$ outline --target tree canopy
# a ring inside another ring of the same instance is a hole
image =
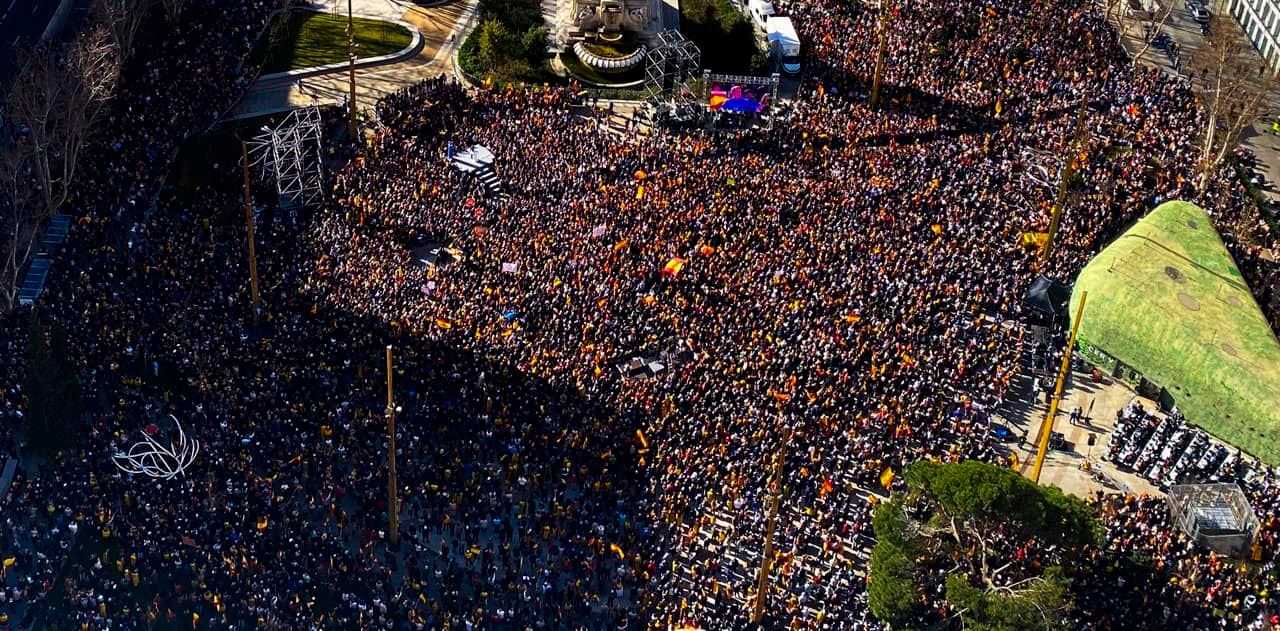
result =
[[[1100,542],[1101,530],[1087,504],[1053,487],[1038,486],[1013,471],[975,461],[947,464],[922,461],[908,467],[904,475],[910,491],[878,506],[872,520],[877,542],[871,556],[868,590],[871,610],[878,619],[899,628],[942,616],[931,623],[954,622],[968,629],[999,631],[1018,629],[1065,629],[1065,614],[1071,610],[1070,582],[1060,566],[1066,557]],[[942,594],[941,602],[930,602],[933,594]]]
[[[543,80],[547,53],[548,31],[544,23],[537,3],[530,0],[484,0],[480,3],[481,23],[468,37],[459,52],[459,62],[465,71],[474,75],[490,77],[498,82]]]

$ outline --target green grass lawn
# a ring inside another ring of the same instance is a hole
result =
[[[640,45],[635,34],[629,31],[624,31],[618,41],[608,42],[602,40],[583,42],[586,49],[592,53],[602,57],[615,59],[627,57],[636,51]]]
[[[274,73],[347,61],[346,16],[303,10],[289,12],[286,23],[274,25],[269,33],[279,33],[261,41],[251,60],[263,63],[263,74]],[[369,58],[396,52],[408,46],[412,40],[412,33],[400,24],[355,17],[354,22],[358,58]],[[274,38],[274,45],[268,44]]]
[[[1073,317],[1082,291],[1089,291],[1079,335],[1081,347],[1088,356],[1095,347],[1137,370],[1152,382],[1167,389],[1188,419],[1212,434],[1272,464],[1280,464],[1280,344],[1204,210],[1187,202],[1163,203],[1095,257],[1082,271],[1073,290],[1071,309]]]

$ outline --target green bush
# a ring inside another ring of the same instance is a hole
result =
[[[481,25],[470,33],[458,52],[458,64],[464,72],[476,78],[492,77],[496,83],[517,82],[538,82],[547,80],[549,73],[546,63],[547,55],[546,43],[548,31],[543,22],[538,3],[528,0],[481,0]]]

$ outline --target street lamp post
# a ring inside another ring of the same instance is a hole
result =
[[[388,437],[388,497],[389,537],[392,544],[398,544],[399,539],[398,506],[398,494],[396,470],[396,416],[398,409],[394,406],[393,391],[393,374],[392,345],[387,345],[386,350],[386,371],[387,402],[386,413]]]

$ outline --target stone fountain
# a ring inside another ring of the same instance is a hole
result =
[[[661,0],[570,0],[572,4],[571,25],[565,32],[567,42],[572,44],[574,52],[583,63],[603,72],[614,73],[622,72],[638,66],[644,61],[648,42],[663,30]],[[592,45],[602,45],[621,54],[603,54],[605,48]],[[625,43],[633,43],[619,51],[616,47]]]

